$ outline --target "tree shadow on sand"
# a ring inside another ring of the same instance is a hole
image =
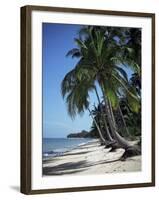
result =
[[[84,160],[84,161],[73,162],[69,162],[57,165],[56,166],[46,167],[43,168],[43,175],[60,175],[73,174],[84,171],[88,170],[88,168],[96,165],[103,164],[112,163],[118,161],[118,159],[114,160],[103,161],[95,162],[88,162]]]

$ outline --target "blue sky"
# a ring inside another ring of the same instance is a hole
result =
[[[74,67],[77,62],[77,59],[73,59],[70,57],[66,57],[67,52],[71,49],[75,47],[74,37],[78,37],[78,32],[81,27],[80,25],[60,24],[47,23],[43,23],[42,31],[43,39],[43,50],[42,54],[43,64],[43,137],[60,138],[66,137],[70,133],[72,133],[80,131],[85,130],[89,131],[92,123],[92,121],[87,110],[82,117],[77,115],[73,121],[69,116],[67,112],[67,108],[64,100],[61,95],[61,83],[66,73],[70,71]],[[96,100],[95,94],[91,93],[90,96],[90,101],[92,104],[97,103],[97,98]],[[130,74],[130,71],[127,72]]]
[[[43,26],[43,137],[66,137],[69,133],[76,132],[83,130],[90,130],[90,128],[92,121],[87,111],[86,111],[82,117],[78,115],[73,121],[68,115],[66,105],[61,95],[61,82],[64,77],[76,64],[77,60],[70,57],[66,57],[66,53],[71,49],[75,47],[74,38],[77,37],[78,30],[80,29],[80,25],[55,24],[44,23]],[[92,101],[97,101],[93,94],[90,94]]]

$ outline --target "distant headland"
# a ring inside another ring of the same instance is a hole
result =
[[[87,132],[89,131],[82,130],[81,132],[75,133],[71,133],[67,135],[67,138],[96,138],[94,134],[91,132]]]

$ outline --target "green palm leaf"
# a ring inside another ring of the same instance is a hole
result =
[[[120,68],[122,67],[114,66],[114,70],[115,68],[122,76],[125,80],[126,81],[128,82],[128,78],[127,74],[124,69]]]
[[[77,45],[81,48],[83,48],[87,49],[87,47],[83,41],[77,38],[75,38],[75,41]]]

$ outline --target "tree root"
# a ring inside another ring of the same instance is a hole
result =
[[[105,142],[101,141],[100,144],[102,146],[106,145]]]
[[[133,157],[134,156],[141,155],[141,150],[140,146],[134,145],[135,146],[131,146],[126,149],[125,150],[125,151],[121,158],[120,159],[121,161],[125,161],[128,157]]]
[[[111,148],[110,152],[115,152],[117,148],[118,149],[122,147],[115,141],[112,141],[108,143],[105,148]]]

